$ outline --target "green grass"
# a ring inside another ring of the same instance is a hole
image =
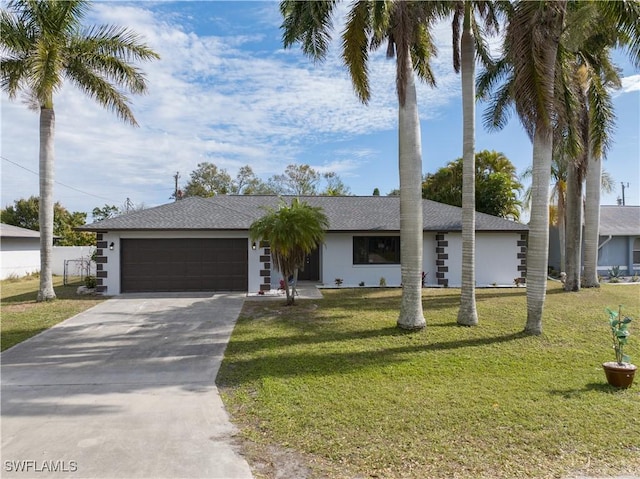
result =
[[[256,458],[274,445],[298,452],[312,469],[312,477],[519,478],[640,473],[640,376],[629,390],[616,390],[607,385],[600,363],[613,359],[605,307],[624,304],[627,314],[640,318],[640,286],[603,285],[601,289],[564,294],[555,283],[549,283],[542,337],[528,337],[521,334],[526,318],[526,289],[486,289],[476,291],[480,326],[472,328],[456,327],[459,289],[424,289],[424,304],[427,328],[422,332],[406,333],[395,328],[401,291],[394,289],[356,289],[324,290],[324,300],[300,300],[295,307],[286,307],[280,302],[246,302],[227,349],[218,380],[225,404]],[[628,353],[640,363],[640,319],[633,323]]]
[[[105,298],[93,296],[76,296],[76,289],[83,284],[78,281],[64,287],[62,277],[54,277],[54,287],[57,297],[54,301],[36,303],[39,281],[38,277],[28,277],[17,280],[13,279],[0,282],[1,293],[0,350],[4,350],[29,338],[101,302]]]

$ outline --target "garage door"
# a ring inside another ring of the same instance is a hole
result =
[[[248,287],[248,239],[122,239],[121,244],[121,291],[126,292],[219,291],[247,291]]]

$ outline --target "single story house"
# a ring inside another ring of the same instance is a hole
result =
[[[277,196],[245,196],[221,195],[210,198],[190,197],[175,202],[86,225],[78,229],[97,233],[97,273],[99,290],[111,296],[126,292],[227,290],[254,293],[278,288],[281,275],[273,270],[268,243],[250,241],[248,229],[253,222],[266,214],[265,207],[277,207],[280,200]],[[388,286],[399,286],[401,282],[399,197],[307,196],[299,199],[315,207],[321,207],[328,218],[329,224],[324,244],[307,257],[305,267],[298,279],[333,286],[337,277],[343,280],[343,286],[378,286],[383,278]],[[476,219],[476,276],[478,285],[513,285],[515,277],[525,276],[528,226],[478,212]],[[424,250],[423,266],[427,285],[459,286],[461,282],[461,208],[423,200]]]
[[[599,274],[606,275],[611,268],[618,266],[622,274],[629,275],[640,272],[640,206],[619,206],[601,206],[600,213],[598,268]]]
[[[22,277],[40,270],[40,232],[2,223],[0,223],[0,279],[5,279],[13,277]]]
[[[630,275],[640,273],[640,206],[602,205],[600,209],[600,219],[598,257],[598,273],[604,276],[608,275],[609,270],[618,266],[622,275]],[[560,247],[558,231],[557,227],[551,227],[550,231],[549,256],[549,265],[560,272]]]

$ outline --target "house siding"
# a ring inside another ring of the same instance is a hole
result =
[[[599,243],[601,246],[599,250],[598,261],[598,273],[602,275],[607,275],[609,271],[612,267],[619,266],[622,273],[628,275],[640,272],[640,264],[633,264],[633,247],[636,236],[627,236],[609,237],[601,236]]]
[[[0,279],[6,279],[12,277],[22,277],[40,270],[40,242],[39,238],[21,238],[3,237],[1,241],[1,251],[0,262],[1,266]]]

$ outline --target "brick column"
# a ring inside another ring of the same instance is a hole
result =
[[[448,242],[445,238],[447,232],[438,232],[436,235],[436,265],[437,269],[436,276],[438,284],[448,288],[448,278],[446,278],[446,273],[448,273],[448,267],[446,263],[448,259],[448,253],[446,252],[448,247]]]
[[[263,263],[260,271],[260,275],[262,278],[262,282],[260,285],[260,291],[269,291],[271,288],[271,254],[270,250],[269,243],[264,241],[260,241],[259,247],[262,251],[260,253],[260,262]]]
[[[519,248],[519,252],[517,254],[517,258],[521,261],[517,268],[520,273],[520,277],[526,278],[527,264],[526,258],[527,254],[527,246],[528,234],[521,234],[520,238],[517,242],[517,247]]]
[[[106,293],[108,287],[103,284],[105,279],[108,277],[108,271],[105,266],[107,265],[108,258],[104,254],[104,250],[108,248],[107,242],[103,240],[103,233],[97,233],[96,237],[97,241],[96,246],[96,256],[95,260],[96,264],[96,292],[101,293]]]

